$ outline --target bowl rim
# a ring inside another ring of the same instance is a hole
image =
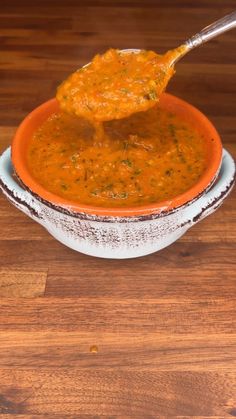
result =
[[[11,156],[14,169],[19,180],[22,182],[26,189],[39,199],[46,203],[73,213],[83,213],[93,215],[120,217],[131,217],[145,215],[169,213],[176,210],[180,207],[194,201],[200,196],[211,186],[219,171],[222,158],[222,145],[220,137],[214,126],[208,118],[199,110],[192,105],[182,99],[167,93],[163,93],[162,97],[173,102],[175,104],[186,108],[191,115],[202,122],[208,129],[214,139],[214,157],[212,163],[205,171],[196,184],[183,193],[176,196],[171,199],[155,203],[133,207],[104,207],[92,205],[81,204],[76,201],[67,200],[47,190],[36,181],[30,173],[25,163],[21,150],[21,143],[27,129],[42,113],[58,106],[57,100],[53,98],[38,106],[25,117],[19,126],[13,138],[11,150]],[[51,113],[55,112],[54,108]]]

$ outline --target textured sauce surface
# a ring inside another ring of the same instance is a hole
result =
[[[135,112],[144,111],[154,106],[159,99],[174,71],[170,64],[173,58],[186,47],[182,46],[175,50],[170,51],[163,55],[157,55],[155,52],[142,50],[137,53],[123,53],[119,50],[111,49],[101,55],[97,54],[89,65],[80,69],[68,77],[59,87],[57,93],[57,98],[63,111],[95,121],[107,121],[127,117]]]
[[[62,113],[53,114],[34,134],[29,145],[27,157],[29,170],[35,179],[47,190],[66,199],[80,203],[106,207],[114,207],[137,206],[144,204],[158,202],[172,198],[184,192],[197,182],[206,167],[206,152],[204,138],[192,127],[175,115],[163,110],[157,106],[147,111],[137,113],[128,118],[104,123],[104,138],[100,141],[94,139],[94,128],[87,120]]]

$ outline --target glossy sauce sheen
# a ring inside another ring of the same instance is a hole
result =
[[[96,55],[90,64],[80,69],[68,77],[59,87],[57,91],[57,98],[63,111],[95,121],[107,121],[127,117],[135,112],[144,111],[154,106],[159,99],[174,71],[170,64],[171,61],[178,52],[178,49],[168,52],[164,55],[157,55],[155,52],[142,50],[138,53],[130,52],[125,53],[114,49],[110,49],[102,55]]]
[[[128,118],[104,123],[105,135],[102,141],[94,140],[94,127],[87,120],[62,113],[54,114],[36,131],[29,145],[27,158],[29,170],[35,179],[47,190],[68,200],[84,204],[107,207],[119,207],[138,206],[170,199],[184,192],[197,182],[206,167],[206,152],[204,138],[192,127],[174,115],[156,106],[148,111],[134,114]]]

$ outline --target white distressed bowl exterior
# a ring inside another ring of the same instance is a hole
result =
[[[24,189],[14,180],[10,154],[10,147],[2,155],[0,159],[0,188],[12,204],[46,228],[52,236],[65,245],[79,252],[98,257],[120,259],[140,257],[157,251],[173,243],[187,231],[190,227],[216,210],[222,203],[233,187],[235,176],[235,164],[229,153],[224,150],[222,163],[219,174],[215,182],[200,196],[184,205],[167,213],[163,207],[163,213],[133,217],[109,217],[93,215],[82,213],[73,213],[68,207],[64,208],[43,201]]]

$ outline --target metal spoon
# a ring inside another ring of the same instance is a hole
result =
[[[172,59],[170,63],[171,66],[176,64],[183,56],[193,49],[227,31],[236,27],[236,11],[234,11],[213,23],[202,29],[201,31],[190,38],[183,44],[179,47],[171,51],[173,54],[176,50],[176,55]]]

